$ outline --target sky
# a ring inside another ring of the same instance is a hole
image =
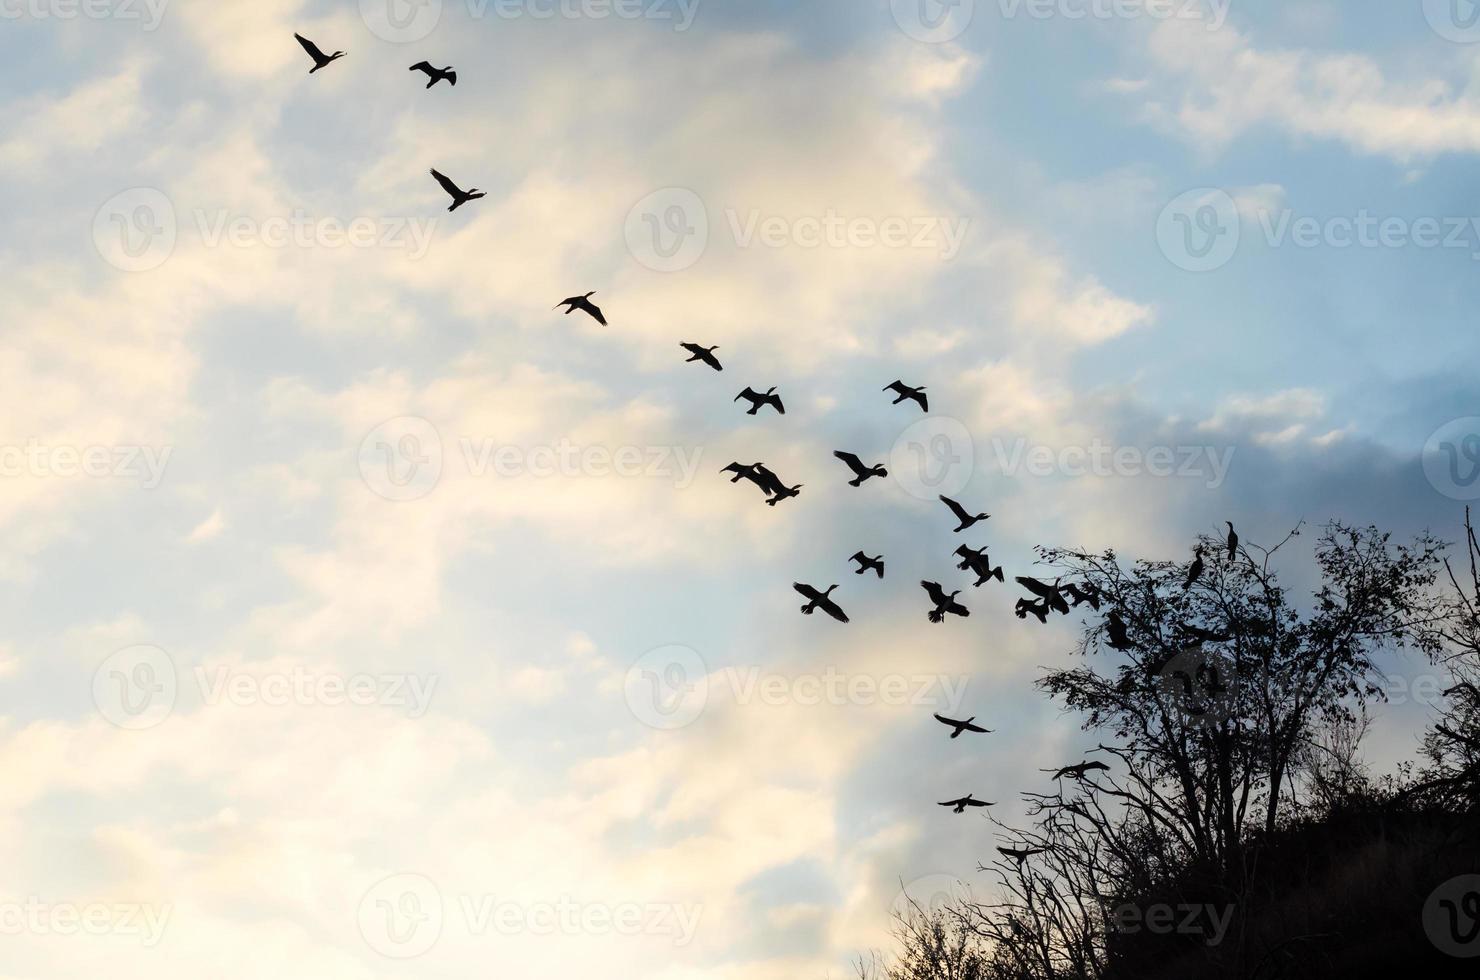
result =
[[[1072,661],[1078,620],[1016,621],[1014,587],[971,588],[949,554],[963,540],[1024,575],[1042,544],[1184,561],[1196,536],[1234,522],[1246,541],[1272,545],[1297,523],[1337,519],[1453,538],[1480,485],[1474,310],[1480,307],[1480,11],[1471,3],[938,0],[0,0],[5,290],[0,290],[0,612],[1,978],[602,976],[667,980],[845,977],[856,953],[883,944],[901,896],[984,895],[994,824],[933,805],[971,791],[1011,822],[1027,791],[1096,742],[1032,688],[1044,669]],[[1369,757],[1380,766],[1411,755],[1441,680],[1427,664],[1393,656]],[[719,469],[759,459],[803,491],[775,507]],[[918,580],[962,590],[971,617],[932,626]],[[831,586],[852,622],[801,616],[794,581]],[[851,489],[837,449],[887,464],[891,476]],[[746,416],[734,393],[777,386],[787,413]],[[429,168],[488,195],[450,213]],[[940,492],[993,517],[956,536]],[[1308,533],[1281,566],[1293,588],[1309,588]],[[984,722],[994,734],[950,741],[935,712]],[[314,75],[294,31],[347,55]],[[592,289],[610,325],[550,307]],[[928,387],[930,414],[880,391],[894,379]],[[683,341],[719,346],[724,372],[684,362]],[[457,69],[455,88],[406,71],[422,59]],[[851,574],[858,549],[886,557],[884,580]]]

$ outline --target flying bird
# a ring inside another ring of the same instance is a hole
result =
[[[325,67],[333,61],[346,55],[345,51],[336,51],[331,55],[325,55],[314,42],[295,32],[294,36],[315,63],[314,67],[308,73],[312,74]]]
[[[882,390],[895,392],[897,396],[892,403],[896,405],[901,403],[907,399],[912,399],[917,402],[922,410],[928,413],[928,402],[924,385],[916,388],[905,385],[901,381],[896,380]]]
[[[422,71],[430,78],[425,88],[430,89],[439,81],[445,80],[455,87],[457,79],[456,73],[451,66],[444,68],[436,68],[426,61],[422,61],[410,66],[409,71]]]
[[[1083,779],[1088,771],[1109,771],[1109,767],[1105,763],[1097,761],[1083,761],[1078,764],[1065,767],[1057,771],[1053,778],[1057,780],[1067,775],[1077,779]]]
[[[788,489],[778,476],[762,463],[758,462],[752,468],[757,477],[762,488],[767,494],[773,495],[786,492]]]
[[[969,514],[961,504],[941,494],[940,500],[946,504],[960,523],[954,530],[958,533],[964,531],[979,522],[988,519],[991,515],[984,513],[973,515]]]
[[[1236,560],[1240,539],[1231,522],[1224,521],[1228,528],[1228,532],[1227,545],[1230,563]]]
[[[835,451],[834,456],[844,462],[854,474],[854,479],[849,481],[849,485],[855,487],[861,486],[863,482],[873,477],[887,477],[888,473],[886,468],[881,464],[877,464],[871,467],[866,466],[857,455],[842,451]]]
[[[1070,612],[1070,607],[1062,595],[1057,580],[1051,585],[1031,577],[1017,576],[1016,581],[1044,601],[1049,608],[1066,615]]]
[[[1188,574],[1184,586],[1184,591],[1188,590],[1201,576],[1204,570],[1203,552],[1204,552],[1202,545],[1198,545],[1195,550],[1194,560],[1189,567]]]
[[[820,609],[837,621],[845,623],[849,622],[848,615],[830,597],[830,593],[836,589],[838,585],[832,585],[824,592],[820,592],[812,586],[804,583],[793,583],[794,590],[809,600],[807,604],[801,607],[801,611],[807,615],[811,615],[815,610]]]
[[[780,486],[773,494],[767,502],[769,506],[774,506],[783,500],[798,496],[799,490],[803,487],[802,483],[791,487]]]
[[[730,473],[734,474],[729,481],[733,484],[742,479],[747,479],[756,485],[766,496],[770,496],[772,491],[765,480],[758,471],[759,464],[749,466],[737,462],[733,462],[721,470],[721,473]]]
[[[569,297],[556,304],[555,309],[566,305],[565,316],[579,309],[585,312],[603,326],[607,325],[607,321],[599,307],[590,301],[589,297],[595,294],[593,290],[581,296]]]
[[[1183,624],[1182,631],[1186,636],[1198,643],[1215,643],[1226,642],[1231,639],[1231,635],[1210,630],[1191,624]]]
[[[855,574],[861,575],[870,570],[874,571],[879,579],[884,578],[884,567],[883,555],[871,558],[865,555],[864,551],[860,551],[851,556],[850,561],[857,562],[860,566],[855,570]]]
[[[1033,601],[1025,599],[1018,599],[1015,606],[1014,612],[1018,619],[1026,619],[1029,614],[1034,615],[1040,623],[1046,625],[1048,616],[1051,610],[1047,601],[1042,599]]]
[[[472,200],[479,199],[487,195],[476,188],[470,188],[467,192],[461,189],[447,177],[435,169],[431,169],[430,172],[440,185],[452,198],[453,202],[448,209],[449,213]]]
[[[963,559],[956,567],[963,570],[969,570],[978,575],[978,579],[972,586],[979,587],[995,577],[999,582],[1004,581],[1002,566],[993,568],[986,549],[973,549],[963,544],[953,553]]]
[[[1094,586],[1087,584],[1081,586],[1074,583],[1068,583],[1061,587],[1062,592],[1068,595],[1072,602],[1073,608],[1077,608],[1082,604],[1088,603],[1096,612],[1100,609],[1101,601],[1099,590]]]
[[[920,584],[924,588],[934,605],[928,616],[929,621],[933,623],[940,623],[944,621],[945,615],[949,613],[964,617],[969,617],[969,610],[955,600],[955,596],[959,595],[959,590],[948,594],[944,593],[942,586],[938,583],[922,580]]]
[[[942,802],[937,805],[954,808],[952,812],[959,814],[964,813],[967,807],[986,807],[996,805],[991,802],[974,800],[970,793],[966,796],[955,800]]]
[[[947,718],[937,714],[932,714],[935,719],[945,725],[954,729],[949,738],[957,739],[963,732],[984,733],[991,733],[992,731],[973,724],[974,716],[963,721]]]
[[[1017,860],[1020,867],[1026,859],[1034,855],[1047,852],[1050,849],[1045,847],[1033,848],[1026,848],[1020,849],[1000,846],[995,849],[1005,856],[1013,858]]]
[[[776,390],[774,386],[768,389],[764,394],[755,392],[751,387],[747,386],[733,401],[738,401],[743,398],[750,402],[751,406],[746,415],[756,415],[763,406],[770,405],[778,414],[785,415],[785,409],[780,397],[775,394]]]
[[[679,345],[693,355],[686,359],[685,363],[701,361],[717,371],[722,371],[723,367],[712,351],[719,349],[717,345],[706,348],[695,343],[683,342]]]

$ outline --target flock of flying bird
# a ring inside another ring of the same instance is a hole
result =
[[[1014,580],[1037,598],[1017,600],[1014,614],[1022,620],[1031,615],[1045,625],[1051,612],[1065,614],[1085,603],[1098,612],[1102,599],[1092,587],[1047,582],[1019,575]],[[771,507],[800,494],[803,484],[789,486],[762,463],[746,464],[732,462],[720,472],[733,474],[731,484],[747,479],[760,489]],[[992,566],[987,550],[962,544],[953,554],[960,559],[957,568],[976,574],[975,588],[994,580],[1005,582],[1002,566]],[[969,617],[969,611],[957,598],[962,590],[947,592],[937,581],[920,581],[932,605],[926,616],[931,623],[943,623],[947,615]],[[849,616],[831,596],[838,584],[823,590],[798,581],[792,588],[808,601],[800,609],[806,616],[820,610],[839,622],[849,623]],[[889,476],[884,464],[869,465],[852,452],[836,451],[832,454],[850,470],[848,485],[857,488],[869,480]],[[774,386],[761,393],[748,386],[733,399],[748,402],[747,416],[756,416],[766,407],[783,416],[786,407]],[[452,200],[448,212],[487,195],[475,186],[464,190],[436,169],[429,172]],[[553,309],[563,308],[566,315],[580,310],[602,326],[609,324],[601,308],[591,301],[594,291],[562,300]],[[912,387],[897,379],[881,390],[894,393],[893,406],[912,400],[926,414],[930,412],[925,386]],[[958,523],[953,532],[961,533],[990,518],[988,513],[973,513],[957,501],[941,494],[940,499]],[[308,72],[312,75],[347,54],[341,49],[327,55],[312,41],[298,33],[293,35],[315,64]],[[691,341],[678,345],[690,354],[685,363],[701,362],[719,373],[724,369],[715,352],[719,345],[705,347]],[[1131,648],[1124,622],[1117,611],[1109,611],[1105,625],[1111,648],[1124,651]],[[423,60],[408,68],[427,75],[427,90],[443,80],[455,87],[458,77],[453,67],[438,68]],[[869,556],[860,550],[848,560],[857,564],[855,575],[873,572],[880,581],[886,573],[883,556]],[[951,729],[952,740],[965,733],[988,734],[992,731],[975,724],[975,715],[962,721],[935,714],[934,718]],[[1071,777],[1082,780],[1089,772],[1109,769],[1103,762],[1085,761],[1057,770],[1053,778]],[[996,805],[969,795],[937,804],[957,812]],[[1204,572],[1203,548],[1198,547],[1185,584],[1188,589]],[[1020,862],[1045,849],[997,847],[999,852]],[[1231,557],[1238,553],[1238,536],[1229,522],[1228,550]]]

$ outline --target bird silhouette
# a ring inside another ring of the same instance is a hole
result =
[[[993,731],[973,724],[975,715],[963,721],[947,718],[937,713],[932,715],[935,719],[945,725],[954,729],[949,738],[957,739],[963,732],[984,733],[989,733]]]
[[[849,481],[849,486],[858,487],[867,480],[874,477],[887,477],[888,473],[886,468],[881,464],[877,464],[871,467],[866,466],[857,455],[843,451],[835,451],[834,456],[844,462],[854,474],[854,479]]]
[[[789,490],[780,478],[762,463],[757,462],[752,468],[758,478],[763,490],[769,494],[775,495]]]
[[[1050,849],[1045,847],[1033,848],[1022,848],[1022,849],[998,846],[996,849],[1005,856],[1013,858],[1017,860],[1019,867],[1029,857],[1042,853],[1046,853]]]
[[[1067,583],[1061,587],[1061,591],[1071,599],[1073,608],[1077,608],[1082,604],[1089,604],[1096,612],[1101,608],[1101,597],[1098,589],[1089,584],[1079,585],[1072,583]]]
[[[756,485],[766,496],[770,496],[772,492],[768,484],[758,471],[759,463],[749,466],[737,462],[733,462],[721,470],[722,473],[730,473],[734,474],[729,481],[733,484],[742,479],[747,479]]]
[[[1183,624],[1181,628],[1182,633],[1196,643],[1214,643],[1225,642],[1231,639],[1230,634],[1210,630],[1191,624]]]
[[[776,390],[774,386],[768,389],[764,394],[755,392],[751,387],[747,386],[733,401],[738,401],[743,398],[750,402],[751,406],[746,415],[756,415],[763,406],[770,405],[779,414],[785,415],[785,408],[779,396],[775,394]]]
[[[1117,610],[1111,610],[1107,617],[1105,625],[1109,638],[1109,644],[1111,648],[1122,652],[1132,649],[1132,645],[1128,638],[1126,624]]]
[[[579,309],[585,312],[603,326],[607,325],[607,321],[599,307],[590,301],[589,297],[595,294],[593,290],[581,296],[568,297],[555,305],[555,310],[566,305],[565,316]]]
[[[1230,563],[1236,560],[1240,539],[1231,522],[1224,521],[1228,528],[1227,546]]]
[[[881,556],[871,558],[865,555],[864,551],[860,551],[851,556],[850,561],[857,562],[860,566],[855,570],[855,574],[861,575],[870,570],[874,571],[878,579],[883,579],[885,567]]]
[[[946,594],[939,583],[922,580],[920,584],[925,589],[935,607],[928,614],[929,621],[933,623],[942,623],[947,613],[963,617],[969,617],[969,610],[954,599],[958,595],[960,590]]]
[[[774,492],[772,496],[767,502],[769,506],[774,506],[783,500],[798,496],[799,490],[803,487],[802,483],[791,487],[782,486]]]
[[[423,71],[430,78],[425,88],[430,89],[439,81],[445,80],[455,87],[457,79],[456,73],[451,66],[444,68],[436,68],[426,61],[422,61],[410,66],[409,71]]]
[[[1051,609],[1047,601],[1042,599],[1036,600],[1018,599],[1015,605],[1014,614],[1020,619],[1026,619],[1029,614],[1034,615],[1042,624],[1046,624]]]
[[[1057,580],[1051,585],[1031,577],[1017,576],[1016,581],[1044,601],[1051,610],[1067,615],[1070,611],[1070,607],[1063,597]]]
[[[331,55],[325,55],[315,43],[295,32],[294,36],[315,63],[314,67],[309,70],[310,75],[325,67],[333,61],[346,55],[345,51],[336,51]]]
[[[922,410],[928,413],[928,401],[925,393],[925,386],[914,388],[906,385],[897,379],[882,390],[895,392],[897,396],[892,403],[896,405],[901,403],[907,399],[912,399],[917,402]]]
[[[1194,559],[1189,568],[1186,580],[1184,584],[1184,591],[1188,590],[1202,576],[1204,569],[1203,555],[1204,551],[1202,545],[1198,545],[1195,550]]]
[[[959,814],[964,813],[967,807],[986,807],[995,805],[994,803],[985,801],[980,801],[973,799],[972,794],[966,796],[955,800],[937,803],[941,806],[953,808],[952,812]]]
[[[993,567],[986,549],[973,549],[963,544],[953,553],[963,559],[957,566],[961,570],[970,570],[979,576],[977,580],[972,587],[979,587],[995,577],[999,582],[1004,581],[1002,566]]]
[[[1054,773],[1053,779],[1060,779],[1067,775],[1077,779],[1083,779],[1088,771],[1109,771],[1109,767],[1105,763],[1097,761],[1082,761],[1081,763],[1065,767]]]
[[[685,363],[701,361],[717,371],[722,371],[723,367],[712,351],[719,349],[717,345],[706,348],[695,343],[683,342],[679,345],[693,355],[686,359]]]
[[[961,504],[941,494],[940,500],[946,504],[960,523],[954,530],[958,533],[964,531],[979,522],[988,519],[991,515],[984,513],[973,515],[969,514]]]
[[[435,169],[431,169],[430,172],[440,185],[453,199],[453,203],[449,206],[448,211],[453,211],[472,200],[479,199],[487,195],[476,188],[470,188],[467,192],[461,189],[447,177]]]
[[[849,622],[848,615],[829,596],[838,586],[833,584],[824,592],[820,592],[813,586],[802,583],[793,583],[794,590],[809,600],[807,604],[801,607],[802,612],[807,615],[812,615],[815,610],[820,609],[837,621],[845,623]]]

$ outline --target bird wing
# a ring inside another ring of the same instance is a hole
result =
[[[779,395],[773,395],[772,397],[776,408],[779,414],[785,415],[785,407]]]
[[[455,71],[446,71],[445,76],[451,85],[455,86],[457,82],[457,75]]]
[[[929,411],[928,404],[928,397],[922,392],[916,392],[914,396],[919,402],[923,410],[927,412]]]
[[[451,196],[455,198],[463,196],[462,190],[455,185],[450,179],[435,169],[431,169],[430,172],[444,190]]]
[[[948,807],[953,807],[961,805],[966,802],[963,798],[951,801],[939,802],[938,805]]]
[[[973,723],[968,722],[966,723],[961,723],[964,730],[976,733],[990,733],[991,730],[986,729]]]
[[[1048,598],[1052,593],[1052,588],[1040,581],[1034,578],[1023,576],[1017,576],[1016,581],[1033,593],[1043,598]]]
[[[860,459],[854,454],[842,451],[835,451],[834,455],[841,460],[857,475],[863,475],[867,470]]]
[[[845,623],[849,622],[849,618],[839,605],[830,600],[825,600],[820,604],[820,608],[837,621]]]
[[[295,32],[294,36],[307,53],[317,62],[325,59],[323,52],[317,47],[315,43]]]
[[[900,394],[904,394],[904,387],[901,381],[897,380],[884,387],[883,391],[894,391]]]
[[[942,605],[947,603],[941,587],[939,583],[931,582],[922,580],[920,584],[927,592],[931,600],[938,605]]]
[[[961,505],[956,501],[941,494],[940,498],[960,520],[967,520],[970,516]]]
[[[810,600],[815,600],[821,597],[815,588],[807,584],[801,583],[793,583],[794,590]]]
[[[601,310],[596,304],[592,303],[588,300],[583,299],[581,305],[598,323],[604,326],[608,324]]]
[[[986,801],[978,801],[973,799],[966,801],[966,805],[974,807],[983,807],[995,805]]]
[[[860,551],[851,556],[850,561],[856,561],[863,565],[869,564],[868,559],[862,551]]]
[[[751,387],[747,386],[741,393],[737,395],[734,401],[737,401],[743,398],[751,399],[750,398],[758,397],[756,392]]]
[[[415,71],[422,71],[430,76],[434,74],[434,70],[428,61],[422,61],[410,66],[408,70]]]
[[[933,717],[944,725],[955,727],[961,724],[960,722],[944,717],[937,713],[933,713]]]
[[[778,493],[788,489],[782,482],[779,477],[763,465],[757,464],[754,468],[755,475],[764,488],[773,493]]]

